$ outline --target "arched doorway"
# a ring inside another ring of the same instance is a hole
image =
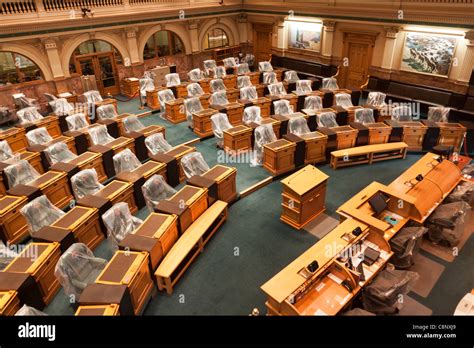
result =
[[[97,87],[102,95],[113,94],[120,94],[120,84],[118,76],[117,64],[122,64],[122,58],[114,46],[105,41],[99,40],[90,40],[80,44],[73,53],[70,60],[69,68],[71,73],[76,73],[80,75],[94,75],[97,83]]]

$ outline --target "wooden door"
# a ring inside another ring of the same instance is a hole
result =
[[[76,61],[76,71],[82,75],[95,75],[97,86],[101,95],[116,94],[120,94],[120,88],[114,54],[113,52],[106,52],[102,53],[92,54],[77,56],[75,57]]]
[[[256,58],[256,62],[266,61],[270,60],[271,55],[272,39],[272,25],[266,24],[254,24],[254,54]]]

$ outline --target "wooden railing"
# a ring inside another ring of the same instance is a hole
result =
[[[36,4],[36,2],[32,0],[26,1],[2,1],[0,4],[0,15],[10,15],[19,14],[36,13],[37,9]]]
[[[157,4],[178,4],[189,3],[189,0],[129,0],[130,5],[138,5]]]
[[[104,7],[123,6],[123,0],[42,0],[45,11],[50,12],[54,11],[71,10],[78,10],[82,8],[97,8]]]

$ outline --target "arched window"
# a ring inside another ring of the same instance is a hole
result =
[[[157,57],[161,57],[178,54],[184,52],[184,46],[181,40],[178,35],[170,31],[164,30],[155,33],[148,39],[144,49],[143,56],[144,59],[149,59]]]
[[[209,49],[222,47],[230,45],[229,44],[229,42],[228,37],[226,33],[223,29],[218,28],[214,28],[214,29],[209,30],[207,34],[207,41],[208,47]]]
[[[11,52],[0,52],[0,86],[38,80],[43,80],[44,78],[40,68],[29,59],[19,54]]]
[[[71,73],[78,73],[78,68],[76,64],[82,64],[79,62],[77,62],[76,57],[82,56],[86,56],[90,54],[113,52],[114,54],[116,64],[122,64],[122,58],[120,54],[116,48],[112,45],[105,41],[101,40],[90,40],[80,44],[75,50],[72,55],[70,59],[69,69]],[[89,73],[82,71],[83,74],[94,74],[90,72]]]

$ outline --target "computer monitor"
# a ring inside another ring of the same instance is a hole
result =
[[[387,207],[387,198],[384,194],[380,193],[378,193],[368,200],[371,207],[375,212],[376,216],[380,215]]]

